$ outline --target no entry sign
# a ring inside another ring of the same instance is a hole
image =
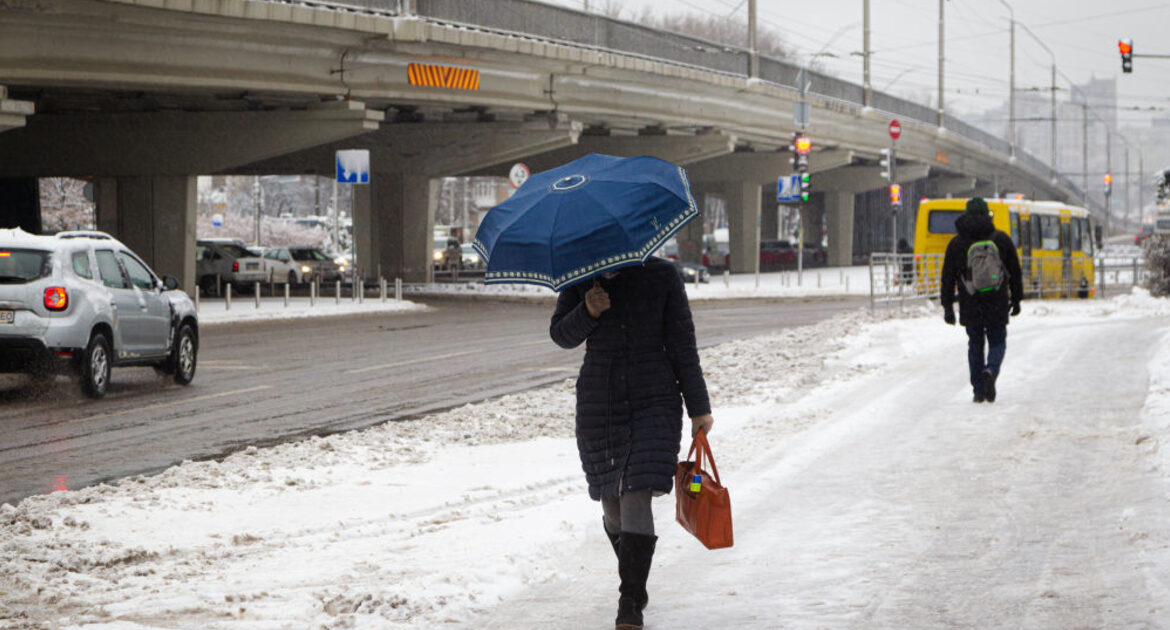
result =
[[[889,134],[892,140],[897,140],[900,136],[902,130],[900,122],[896,119],[890,121],[888,128]]]

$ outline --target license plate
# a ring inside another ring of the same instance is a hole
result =
[[[259,263],[246,263],[245,267],[247,271],[248,270],[258,270],[259,268]]]
[[[12,310],[0,310],[0,324],[13,324],[15,320],[15,312]]]

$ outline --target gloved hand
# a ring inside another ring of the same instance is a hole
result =
[[[944,312],[944,320],[946,324],[951,325],[955,325],[956,321],[953,309],[952,307],[945,307]]]
[[[1020,315],[1021,309],[1020,302],[1017,301],[1012,303],[1011,308],[1010,315],[1014,317]]]

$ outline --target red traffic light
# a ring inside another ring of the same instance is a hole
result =
[[[1119,50],[1122,55],[1132,55],[1132,40],[1119,40],[1118,43]]]
[[[1104,183],[1107,185],[1111,184],[1112,180],[1112,175],[1108,173],[1104,175]]]
[[[798,137],[795,142],[795,148],[798,153],[802,155],[807,155],[811,149],[811,140],[805,136]]]
[[[891,205],[902,205],[902,187],[896,183],[889,186],[890,201]]]

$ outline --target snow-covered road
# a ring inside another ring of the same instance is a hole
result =
[[[673,523],[673,497],[656,500],[659,549],[651,575],[647,629],[998,628],[1170,628],[1170,447],[1170,335],[1170,304],[1139,294],[1106,302],[1030,303],[1011,327],[997,404],[972,405],[966,380],[965,336],[928,309],[875,321],[860,313],[770,336],[724,344],[702,353],[718,422],[710,438],[735,510],[736,547],[708,552]],[[37,497],[0,509],[0,626],[4,628],[200,629],[351,628],[611,628],[616,591],[615,561],[600,528],[600,508],[586,497],[572,437],[572,385],[566,384],[464,407],[431,418],[234,455],[221,463],[187,463],[154,477]]]

